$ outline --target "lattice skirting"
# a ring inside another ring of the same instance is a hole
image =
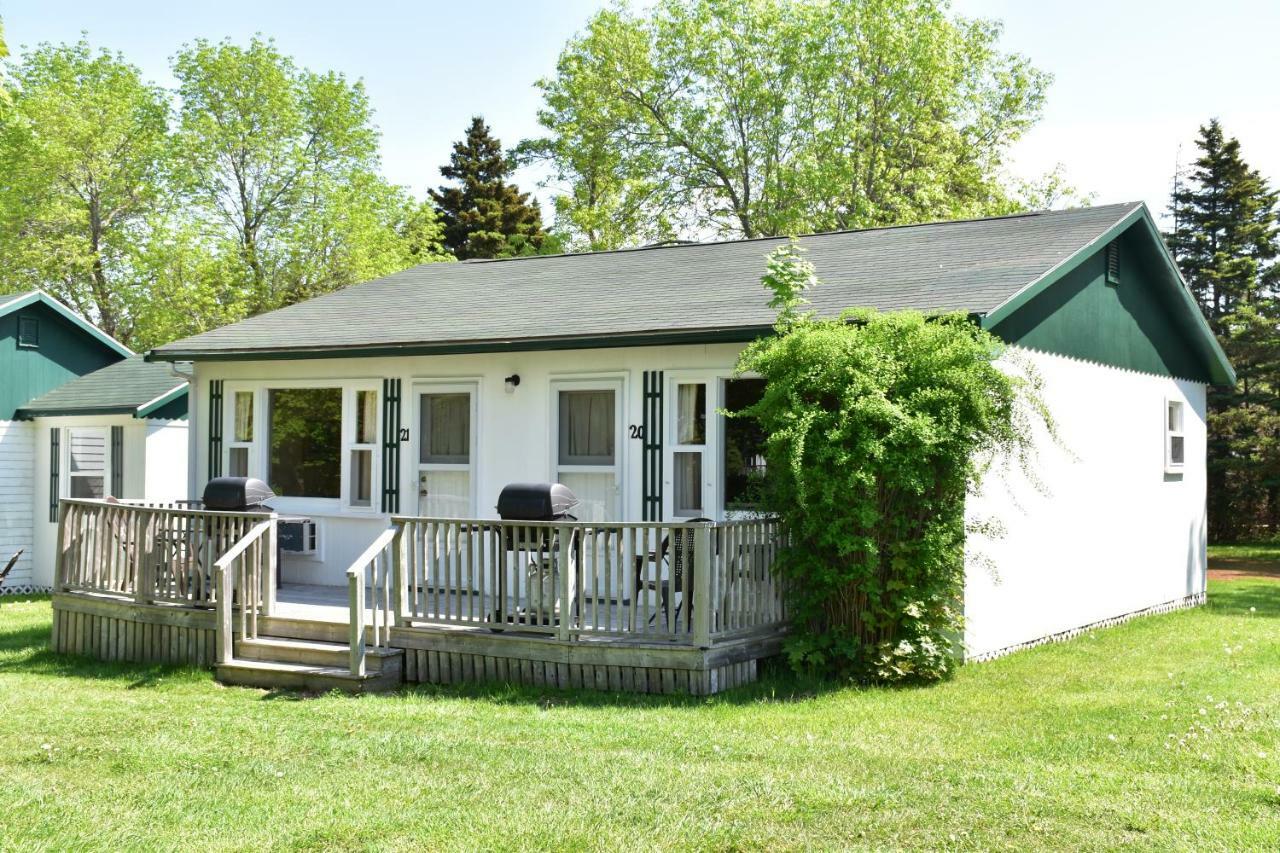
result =
[[[1089,631],[1121,624],[1137,617],[1160,614],[1202,605],[1207,601],[1207,594],[1203,591],[1117,616],[1097,621],[1071,629],[1048,635],[1041,638],[1020,643],[997,650],[965,658],[966,662],[977,663],[992,660],[1022,650],[1046,644],[1066,641]]]
[[[404,678],[410,682],[445,684],[475,682],[509,683],[560,688],[583,688],[619,692],[708,695],[755,681],[758,673],[757,660],[748,660],[697,670],[661,667],[597,665],[511,658],[478,654],[442,652],[420,649],[405,649]]]
[[[0,597],[6,596],[44,594],[50,594],[52,591],[51,587],[29,584],[5,584],[0,590]]]

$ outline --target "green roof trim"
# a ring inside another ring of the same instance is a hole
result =
[[[17,409],[16,416],[21,418],[124,414],[143,419],[186,397],[188,390],[187,383],[174,376],[167,364],[149,364],[139,354],[70,381],[30,401]]]
[[[1113,225],[1039,278],[1029,283],[991,311],[982,315],[981,325],[989,331],[1009,318],[1056,283],[1067,277],[1098,252],[1106,250],[1107,246],[1136,224],[1156,247],[1162,273],[1161,280],[1174,296],[1175,305],[1196,332],[1196,343],[1203,352],[1212,384],[1231,387],[1236,382],[1236,374],[1190,291],[1165,243],[1146,205],[1142,203]]]
[[[0,296],[0,317],[37,302],[42,303],[66,319],[84,330],[101,343],[126,358],[133,356],[134,352],[113,338],[69,308],[60,301],[41,290],[34,290],[21,293]]]

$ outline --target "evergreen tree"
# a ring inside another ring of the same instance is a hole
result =
[[[516,167],[480,116],[473,118],[464,140],[454,144],[449,164],[439,169],[445,178],[457,182],[458,186],[443,186],[429,193],[440,211],[446,247],[460,260],[472,258],[498,258],[539,253],[548,247],[539,209],[517,186],[506,181]]]
[[[1231,389],[1212,388],[1208,396],[1208,459],[1210,536],[1222,542],[1280,532],[1280,277],[1280,221],[1277,217],[1278,195],[1242,157],[1238,141],[1225,136],[1217,119],[1201,127],[1197,146],[1201,153],[1171,201],[1175,228],[1166,238],[1192,291],[1237,372],[1237,385]]]

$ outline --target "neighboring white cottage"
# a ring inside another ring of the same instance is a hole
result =
[[[183,499],[186,493],[188,448],[185,380],[174,375],[169,365],[148,363],[45,293],[32,291],[0,297],[0,571],[19,554],[0,588],[0,594],[49,590],[53,581],[58,502],[61,497],[107,497],[158,500]]]
[[[334,585],[394,514],[492,519],[499,490],[512,481],[560,481],[583,498],[582,519],[623,521],[724,518],[751,511],[743,486],[760,464],[759,437],[742,421],[725,422],[718,411],[741,406],[759,393],[759,381],[732,375],[743,344],[770,331],[774,318],[759,280],[776,238],[510,260],[425,265],[158,348],[146,355],[153,362],[193,362],[193,499],[208,479],[225,473],[261,477],[279,494],[275,509],[310,520],[286,546],[283,581]],[[809,236],[800,240],[824,283],[811,294],[813,309],[827,317],[853,306],[966,312],[1039,366],[1063,445],[1041,441],[1040,493],[1015,473],[991,479],[969,510],[974,517],[998,517],[1009,533],[997,542],[975,542],[965,593],[967,653],[981,657],[1132,612],[1199,602],[1205,591],[1205,388],[1235,380],[1143,205],[1121,205]]]

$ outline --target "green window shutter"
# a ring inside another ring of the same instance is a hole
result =
[[[60,439],[61,429],[56,427],[50,429],[50,455],[49,468],[50,472],[49,495],[49,522],[58,522],[60,490]]]
[[[660,521],[662,517],[663,441],[663,398],[664,376],[663,371],[644,371],[643,377],[642,436],[642,521]]]
[[[222,468],[223,384],[223,380],[210,380],[210,387],[208,458],[208,478],[212,479],[221,476]]]
[[[123,476],[124,470],[123,447],[123,426],[112,426],[110,439],[111,451],[111,474],[110,481],[111,495],[117,498],[123,497]]]
[[[383,408],[383,433],[381,466],[382,478],[381,511],[389,513],[398,513],[400,509],[399,491],[401,443],[401,379],[384,379],[382,400]]]

